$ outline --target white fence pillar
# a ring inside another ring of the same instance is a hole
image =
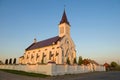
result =
[[[47,66],[48,70],[47,74],[52,76],[57,75],[56,72],[56,64],[54,63],[48,63]]]

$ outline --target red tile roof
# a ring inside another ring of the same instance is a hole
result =
[[[49,46],[53,44],[54,44],[58,43],[56,42],[62,39],[61,37],[57,36],[50,38],[45,40],[34,43],[33,43],[27,48],[26,49],[26,50],[30,50],[44,47]]]
[[[104,64],[105,67],[109,67],[110,65],[107,63]]]
[[[83,65],[84,64],[86,65],[91,63],[94,64],[99,65],[96,61],[89,59],[84,59],[83,61]]]

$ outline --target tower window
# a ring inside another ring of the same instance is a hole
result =
[[[61,26],[60,31],[61,34],[64,33],[64,27],[62,27]]]
[[[69,41],[67,41],[67,44],[69,44]]]

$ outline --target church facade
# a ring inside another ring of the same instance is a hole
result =
[[[59,24],[59,32],[58,36],[53,37],[42,41],[37,42],[35,38],[34,41],[29,47],[25,49],[25,51],[24,55],[19,58],[19,64],[35,64],[42,63],[55,62],[57,64],[65,64],[67,63],[67,59],[69,59],[71,65],[72,64],[73,64],[75,58],[76,60],[76,54],[75,45],[70,35],[70,25],[67,19],[66,13],[65,10],[64,10],[62,18]]]

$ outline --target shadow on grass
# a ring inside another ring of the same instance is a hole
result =
[[[40,78],[51,77],[48,75],[36,73],[33,73],[22,71],[15,70],[5,69],[0,69],[2,71],[10,73],[22,75],[34,77],[42,77]]]

